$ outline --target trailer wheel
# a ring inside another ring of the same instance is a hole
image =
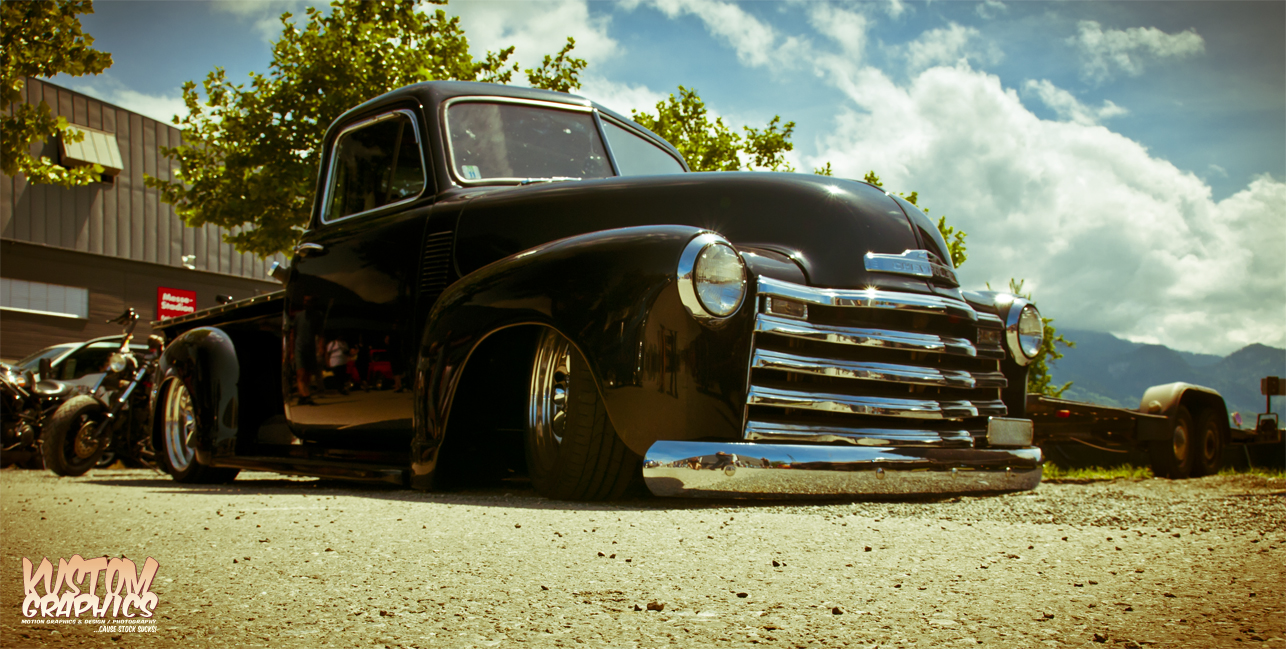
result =
[[[1185,406],[1180,405],[1176,413],[1174,426],[1170,440],[1151,443],[1148,448],[1152,469],[1155,476],[1175,479],[1184,479],[1191,475],[1197,458],[1198,448],[1194,438],[1196,429],[1192,415]]]
[[[1219,417],[1219,412],[1211,407],[1201,411],[1196,427],[1195,442],[1199,453],[1194,475],[1213,475],[1218,473],[1223,465],[1224,442]]]

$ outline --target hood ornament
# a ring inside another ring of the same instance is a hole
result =
[[[898,255],[867,252],[865,256],[864,263],[866,271],[905,275],[942,281],[957,288],[959,284],[955,271],[946,263],[928,250],[907,250]]]

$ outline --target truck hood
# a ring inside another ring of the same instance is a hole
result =
[[[688,225],[719,233],[740,249],[781,254],[795,261],[813,286],[856,289],[872,287],[927,293],[944,291],[918,278],[866,271],[863,257],[867,252],[899,254],[906,250],[927,249],[941,256],[937,241],[926,241],[900,205],[878,188],[857,181],[811,175],[753,172],[718,172],[566,182],[510,188],[474,195],[463,208],[456,229],[456,268],[462,277],[492,262],[553,240],[596,231],[647,225]]]

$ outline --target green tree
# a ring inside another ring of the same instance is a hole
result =
[[[54,117],[50,108],[43,100],[37,105],[21,102],[26,76],[47,78],[62,73],[77,76],[100,73],[112,64],[111,55],[91,48],[94,38],[82,31],[78,15],[93,13],[92,0],[56,0],[52,1],[7,1],[0,4],[0,109],[0,169],[11,177],[21,173],[31,182],[75,186],[97,181],[103,172],[102,166],[92,165],[67,169],[44,156],[34,157],[30,151],[32,146],[57,136],[72,144],[83,139],[83,133],[71,130],[69,122],[63,117]]]
[[[309,7],[303,28],[295,26],[290,13],[282,14],[282,34],[273,46],[273,59],[268,74],[251,73],[249,84],[233,84],[220,67],[209,73],[203,85],[205,100],[201,100],[195,82],[186,83],[183,92],[189,115],[174,120],[182,128],[184,143],[162,151],[180,165],[173,180],[146,179],[191,227],[212,223],[233,231],[226,239],[238,249],[265,256],[288,250],[308,220],[324,131],[337,117],[350,108],[398,87],[429,80],[470,80],[508,83],[518,66],[509,62],[513,47],[474,60],[458,18],[448,17],[443,10],[422,13],[414,0],[371,3],[354,0],[336,0],[329,12]],[[585,61],[568,56],[574,43],[570,39],[565,49],[535,70],[528,70],[529,79],[561,88],[575,88]]]
[[[575,45],[573,37],[568,37],[566,45],[555,55],[545,55],[542,64],[538,68],[525,70],[529,83],[532,87],[564,92],[569,92],[580,87],[579,74],[587,65],[586,60],[569,56]]]
[[[680,85],[678,98],[673,94],[656,105],[656,114],[638,111],[632,111],[632,119],[673,144],[684,157],[693,171],[730,171],[747,170],[794,171],[793,167],[784,160],[784,154],[794,149],[790,141],[795,125],[793,121],[782,124],[780,116],[776,116],[762,129],[742,127],[743,135],[728,127],[719,116],[711,120],[704,102],[695,90]],[[743,157],[751,162],[743,164]]]
[[[1028,366],[1027,392],[1058,398],[1072,386],[1073,382],[1069,381],[1060,386],[1053,385],[1050,373],[1050,366],[1065,355],[1058,350],[1058,345],[1068,348],[1074,348],[1076,344],[1060,335],[1052,324],[1055,319],[1042,317],[1043,335],[1041,350]],[[1009,286],[1010,293],[1028,300],[1032,300],[1030,293],[1023,293],[1022,290],[1025,280],[1010,279]]]

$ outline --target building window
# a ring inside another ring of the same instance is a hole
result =
[[[0,309],[82,319],[88,319],[88,289],[82,288],[5,278],[0,278]]]

